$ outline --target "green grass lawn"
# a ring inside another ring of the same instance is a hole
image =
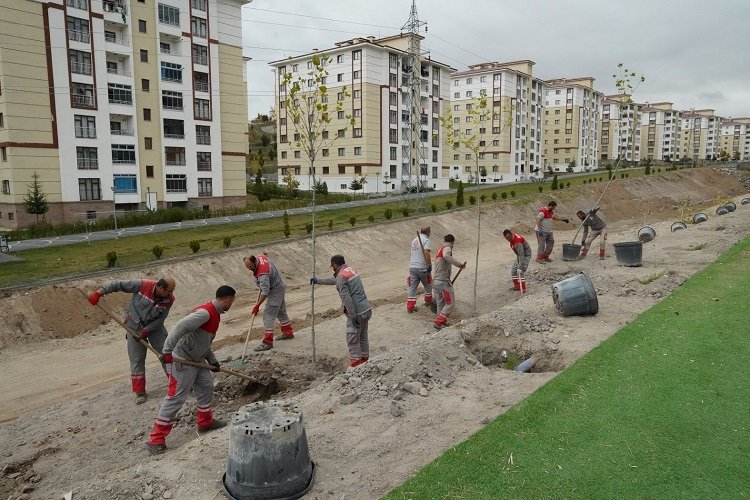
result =
[[[750,341],[747,298],[750,293],[750,238],[746,238],[656,306],[646,312],[508,412],[430,464],[385,498],[392,499],[502,498],[685,499],[749,498],[750,494],[750,379],[748,372]]]
[[[155,260],[151,250],[156,244],[165,248],[162,259],[191,255],[188,243],[192,240],[200,240],[201,246],[200,253],[222,249],[224,237],[232,237],[231,247],[262,244],[284,238],[282,218],[181,230],[120,238],[116,240],[101,241],[14,252],[24,262],[9,262],[0,264],[0,287],[5,287],[33,283],[40,280],[101,270],[106,268],[106,254],[114,250],[118,256],[118,265],[123,266],[144,264]],[[383,222],[385,209],[391,208],[394,220],[404,217],[399,211],[399,198],[395,197],[392,203],[320,212],[317,218],[318,231],[327,232],[329,219],[333,221],[333,229],[350,228],[349,218],[355,216],[357,227],[369,224],[368,217],[372,215],[375,223]],[[502,192],[507,194],[506,203],[525,202],[529,196],[539,195],[538,187],[543,186],[544,194],[565,192],[569,188],[559,191],[551,191],[549,181],[545,183],[534,183],[497,186],[481,186],[481,192],[477,194],[473,186],[467,187],[465,193],[465,208],[470,207],[469,196],[486,195],[485,204],[503,203]],[[438,213],[446,210],[446,202],[450,201],[455,208],[455,194],[425,198],[425,213],[432,213],[433,203]],[[312,218],[308,215],[289,216],[291,236],[306,235],[305,226]],[[602,183],[607,181],[607,172],[599,172],[564,180],[573,187],[583,185],[584,180],[603,178]],[[627,171],[631,178],[642,174],[643,169],[631,169]],[[495,202],[491,198],[493,192],[497,194]],[[515,190],[515,197],[510,194]]]

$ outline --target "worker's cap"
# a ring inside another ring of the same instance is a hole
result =
[[[345,260],[344,256],[340,254],[337,254],[331,257],[331,264],[335,264],[340,266],[345,264]]]

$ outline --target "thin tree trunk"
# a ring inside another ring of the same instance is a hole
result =
[[[312,262],[312,276],[316,276],[316,240],[315,236],[316,222],[316,192],[314,166],[314,162],[311,162],[311,168],[313,172],[312,176],[313,180],[312,199],[312,223],[311,240]],[[315,329],[315,285],[314,282],[311,286],[311,327],[312,355],[313,363],[316,363],[316,352]]]
[[[479,177],[478,154],[476,154],[477,160],[476,179],[477,187],[476,191],[477,197],[475,201],[477,209],[477,240],[476,245],[475,266],[474,270],[475,274],[474,278],[473,295],[474,314],[476,315],[478,310],[477,295],[477,291],[479,268],[478,270],[480,247],[480,238],[481,230],[480,232],[481,220],[481,210],[479,205],[480,201],[479,194]]]

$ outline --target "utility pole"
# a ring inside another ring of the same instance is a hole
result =
[[[116,194],[116,186],[112,185],[113,199],[113,215],[114,223],[115,239],[117,239],[117,232],[118,230],[117,225],[116,206],[116,202],[115,198]]]
[[[412,4],[409,18],[401,31],[409,34],[409,50],[402,58],[402,74],[407,80],[406,89],[403,95],[406,97],[404,109],[409,109],[406,122],[408,128],[407,141],[403,148],[402,184],[401,189],[402,193],[401,205],[405,207],[419,211],[423,206],[424,200],[422,176],[422,166],[426,161],[421,138],[421,90],[422,84],[421,65],[420,30],[424,25],[426,30],[426,22],[420,21],[417,13],[416,0],[412,0]]]

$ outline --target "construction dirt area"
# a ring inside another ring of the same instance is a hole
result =
[[[341,304],[334,287],[315,287],[317,363],[313,363],[310,324],[310,242],[307,238],[172,261],[159,261],[132,272],[114,271],[106,281],[171,275],[177,280],[176,302],[167,321],[168,328],[212,295],[219,285],[228,284],[238,289],[238,300],[224,317],[214,347],[225,367],[240,357],[258,289],[241,262],[244,255],[267,252],[287,281],[287,307],[295,329],[295,340],[277,343],[272,351],[248,354],[248,362],[235,368],[260,380],[252,385],[223,374],[217,375],[214,408],[218,418],[228,419],[242,405],[265,399],[293,399],[303,409],[307,436],[317,473],[309,498],[332,499],[378,498],[405,480],[420,468],[509,409],[669,293],[750,232],[750,205],[740,204],[749,187],[728,169],[700,168],[612,182],[600,207],[609,228],[606,259],[597,258],[598,242],[584,261],[562,261],[561,244],[571,242],[577,226],[555,223],[556,247],[550,264],[530,263],[526,295],[511,290],[510,267],[515,257],[501,233],[506,227],[525,235],[536,252],[533,223],[538,207],[553,198],[558,201],[557,214],[575,221],[575,211],[590,209],[604,188],[605,182],[582,185],[524,200],[482,204],[480,263],[474,314],[474,260],[477,236],[476,207],[319,235],[317,239],[318,275],[329,275],[328,257],[341,252],[359,273],[375,309],[370,324],[370,362],[349,371]],[[0,498],[61,499],[70,491],[73,499],[222,499],[221,478],[227,466],[229,427],[198,436],[194,422],[195,400],[189,397],[167,442],[169,450],[161,456],[150,456],[144,446],[167,387],[155,356],[147,364],[148,402],[136,406],[131,392],[123,329],[87,301],[75,288],[90,291],[104,282],[78,278],[66,284],[5,293],[0,318],[0,394]],[[416,314],[405,313],[409,245],[421,225],[430,225],[436,249],[447,232],[455,235],[454,257],[469,264],[456,282],[457,305],[448,328],[435,333],[430,310],[420,304]],[[561,317],[552,300],[551,285],[584,270],[596,287],[600,311],[594,316]],[[616,263],[612,243],[637,240],[638,229],[646,224],[656,230],[656,239],[643,245],[643,266],[625,268]],[[538,361],[530,374],[503,368],[506,359],[532,356]],[[671,223],[702,210],[709,221],[670,233]],[[105,296],[100,303],[120,316],[130,297],[126,293]],[[737,211],[718,217],[713,208],[731,199]],[[251,348],[258,344],[263,327],[258,319],[252,332]]]

